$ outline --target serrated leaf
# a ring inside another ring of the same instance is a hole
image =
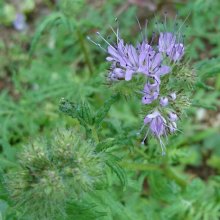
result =
[[[122,185],[125,186],[127,185],[127,180],[126,175],[123,169],[116,161],[108,160],[106,163],[117,176],[119,179]]]
[[[31,57],[33,53],[40,38],[45,30],[50,26],[51,26],[57,21],[61,19],[61,20],[65,21],[65,19],[61,13],[54,13],[50,15],[46,17],[46,18],[39,26],[32,40],[31,46],[30,49],[29,54]]]

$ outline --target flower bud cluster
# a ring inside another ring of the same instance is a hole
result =
[[[20,169],[8,174],[5,179],[7,188],[12,199],[16,204],[17,207],[22,207],[23,210],[30,219],[52,219],[56,219],[60,215],[62,216],[57,219],[63,219],[65,211],[66,205],[68,201],[80,199],[86,192],[89,192],[95,189],[97,185],[104,181],[105,166],[101,154],[95,152],[95,146],[92,145],[83,140],[72,131],[61,131],[53,135],[51,143],[37,142],[31,146],[27,146],[20,156]]]

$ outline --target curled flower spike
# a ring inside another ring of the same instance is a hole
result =
[[[138,75],[144,76],[144,84],[138,86],[143,86],[142,95],[143,93],[142,100],[143,108],[147,109],[148,113],[144,120],[144,127],[148,126],[147,133],[142,143],[144,143],[149,131],[155,138],[159,140],[163,154],[165,154],[165,146],[161,138],[179,130],[176,123],[179,118],[183,108],[179,105],[186,103],[186,93],[184,93],[188,87],[186,79],[181,83],[176,83],[181,78],[181,74],[185,74],[185,78],[189,78],[194,73],[189,69],[181,68],[185,65],[179,65],[178,62],[181,62],[185,52],[185,46],[182,41],[183,37],[180,32],[182,25],[180,26],[178,30],[168,31],[165,19],[164,30],[159,32],[158,41],[154,44],[153,44],[157,38],[156,33],[153,32],[152,40],[148,41],[147,37],[142,34],[142,40],[135,45],[126,42],[121,38],[118,28],[116,32],[111,28],[117,40],[115,44],[111,44],[98,32],[99,37],[108,45],[107,50],[103,49],[107,52],[107,61],[111,63],[111,67],[109,72],[108,79],[116,84],[120,81],[132,81]],[[96,45],[102,48],[99,44],[91,41]],[[139,21],[138,23],[140,30],[142,31]],[[170,91],[171,87],[176,92]],[[143,83],[141,80],[136,83]],[[181,94],[177,98],[177,94]],[[176,70],[175,74],[172,73]],[[124,85],[122,83],[118,85]]]

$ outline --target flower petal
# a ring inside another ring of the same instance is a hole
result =
[[[131,70],[127,70],[125,74],[125,79],[126,81],[130,81],[132,79],[133,71]]]
[[[160,76],[164,75],[170,72],[171,70],[172,69],[168,66],[162,66],[157,70],[156,74]]]

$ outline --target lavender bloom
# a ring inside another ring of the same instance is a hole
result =
[[[17,14],[15,20],[13,21],[13,25],[16,30],[21,31],[25,30],[27,27],[26,21],[25,20],[25,16],[22,14]]]
[[[160,105],[164,107],[168,105],[169,102],[167,97],[163,97],[161,98],[160,99]]]
[[[108,52],[110,56],[106,58],[107,60],[108,61],[113,62],[111,61],[118,63],[122,69],[123,68],[125,71],[124,79],[127,81],[131,80],[132,76],[136,71],[135,71],[137,67],[138,63],[138,57],[137,53],[135,49],[132,45],[124,44],[124,41],[120,39],[118,44],[114,47],[110,45],[108,47]]]
[[[143,93],[145,94],[142,99],[142,103],[145,104],[149,104],[151,103],[158,98],[159,94],[159,83],[161,82],[154,80],[156,81],[152,84],[149,83],[149,82],[145,84],[144,90]]]
[[[163,57],[161,53],[156,53],[150,45],[145,42],[138,44],[136,49],[131,45],[126,44],[125,45],[123,40],[119,40],[119,43],[114,47],[110,45],[108,48],[108,52],[110,56],[107,57],[107,60],[111,62],[117,62],[125,71],[125,80],[127,81],[131,80],[133,74],[138,72],[144,74],[148,76],[160,76],[166,74],[170,72],[170,67],[162,65],[163,59]]]
[[[150,129],[153,134],[158,137],[162,136],[162,135],[166,134],[166,125],[165,127],[166,121],[161,115],[158,111],[156,111],[151,114],[149,114],[145,117],[144,122],[145,125],[148,124],[150,125]]]
[[[98,43],[94,42],[89,36],[87,39],[103,50],[108,53],[106,60],[111,63],[110,71],[108,77],[111,81],[117,81],[121,80],[130,81],[134,74],[143,74],[146,79],[143,91],[142,104],[147,105],[154,103],[147,109],[151,109],[151,113],[146,116],[144,120],[144,125],[142,129],[147,125],[149,126],[149,130],[159,141],[164,155],[165,151],[165,146],[161,140],[162,136],[165,136],[169,133],[173,133],[178,130],[176,122],[179,116],[175,112],[178,110],[176,105],[169,105],[169,113],[166,113],[167,109],[163,110],[163,108],[174,102],[177,97],[176,92],[169,91],[170,87],[165,85],[169,80],[169,76],[165,77],[164,81],[162,80],[162,76],[171,72],[171,68],[170,61],[172,61],[172,66],[176,66],[175,71],[181,71],[180,65],[176,65],[176,62],[181,60],[184,54],[185,47],[181,41],[182,37],[179,33],[180,27],[178,33],[162,32],[159,35],[159,39],[157,45],[152,45],[146,38],[135,46],[125,43],[121,37],[119,31],[118,27],[116,31],[112,28],[111,28],[116,38],[116,44],[110,44],[98,31],[97,33],[102,40],[108,45],[107,50]],[[139,78],[134,84],[142,82],[142,78]],[[176,73],[172,77],[176,79]],[[160,97],[158,101],[154,101],[159,97]],[[162,115],[163,111],[166,115]],[[144,33],[142,38],[145,38]],[[139,25],[141,30],[140,23]]]
[[[123,80],[125,77],[125,70],[119,67],[118,66],[116,62],[113,62],[111,66],[110,71],[108,77],[110,81],[114,81]]]
[[[109,76],[109,79],[113,81],[117,81],[125,78],[125,71],[123,69],[119,68],[113,68],[111,72],[110,71],[108,78]]]
[[[169,54],[174,46],[176,42],[176,38],[172,33],[166,32],[168,33],[160,33],[159,39],[159,43],[158,47],[159,51],[164,53]]]
[[[166,135],[166,121],[158,111],[156,111],[151,114],[149,114],[145,117],[144,122],[145,125],[149,124],[149,128],[153,135],[155,135],[158,139],[160,143],[162,151],[162,155],[165,155],[165,146],[162,141],[160,137]]]
[[[174,133],[178,130],[177,127],[176,122],[178,118],[176,114],[172,112],[170,112],[169,115],[168,120],[169,118],[169,122],[167,126],[169,130],[170,133]]]
[[[170,112],[169,115],[169,119],[171,122],[175,122],[178,118],[176,114],[172,112]]]
[[[184,53],[184,47],[182,43],[178,44],[175,44],[171,51],[168,53],[170,59],[174,61],[178,61],[183,57]]]
[[[166,74],[170,72],[171,68],[168,66],[162,65],[163,59],[163,57],[161,53],[156,53],[150,52],[152,53],[147,53],[144,58],[144,60],[141,56],[143,54],[140,54],[140,58],[142,61],[143,59],[143,63],[139,68],[139,72],[141,72],[147,75],[148,76],[155,76],[159,77]]]
[[[144,41],[143,42],[137,45],[137,49],[139,56],[139,60],[138,65],[137,72],[143,73],[147,71],[149,67],[150,61],[152,58],[153,57],[154,57],[156,53],[153,49],[152,46],[151,46]]]
[[[171,33],[160,33],[159,39],[159,43],[158,48],[160,52],[166,53],[167,56],[169,56],[169,58],[175,62],[180,60],[184,54],[184,45],[182,43],[178,43],[176,37],[176,36]]]

